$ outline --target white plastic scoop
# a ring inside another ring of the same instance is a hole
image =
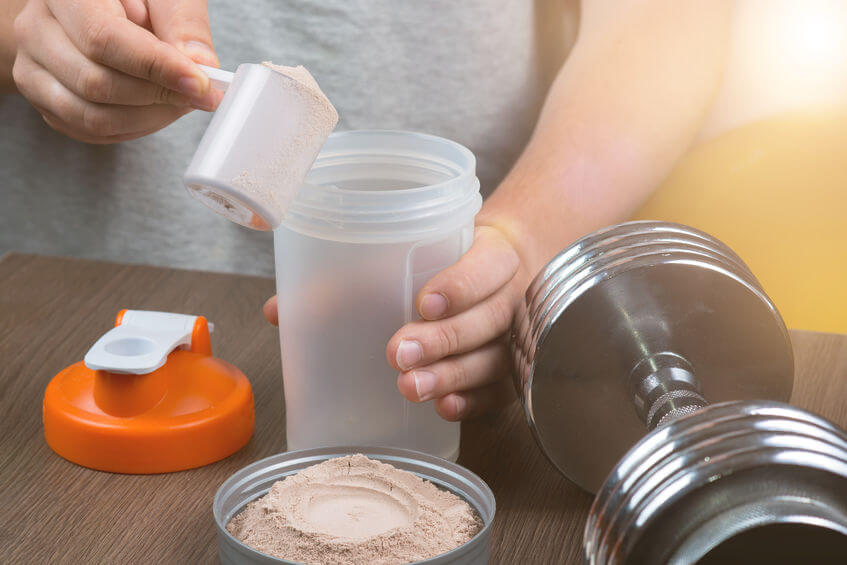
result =
[[[281,222],[286,210],[297,194],[318,153],[337,122],[337,113],[312,77],[304,68],[274,67],[264,64],[240,64],[234,73],[201,65],[201,69],[209,76],[213,88],[226,92],[205,133],[184,176],[184,182],[191,195],[216,212],[237,223],[258,230],[275,229]]]

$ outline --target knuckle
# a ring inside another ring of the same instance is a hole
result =
[[[436,412],[445,420],[453,422],[460,420],[462,415],[457,410],[458,406],[457,406],[454,395],[449,395],[437,400],[434,404]]]
[[[45,114],[41,114],[42,118],[44,122],[48,127],[57,132],[70,135],[70,134],[65,131],[57,122],[55,122],[53,118]]]
[[[509,268],[516,267],[521,260],[515,248],[511,242],[501,230],[488,227],[485,231],[479,234],[480,240],[485,242],[486,246],[490,248],[497,256],[499,262],[508,265]]]
[[[497,250],[501,256],[501,260],[511,264],[519,262],[520,258],[512,242],[502,230],[491,226],[481,226],[478,230],[476,235],[475,242],[483,243]]]
[[[436,333],[437,346],[441,355],[442,356],[451,354],[459,350],[461,341],[455,327],[451,324],[439,324]]]
[[[489,225],[481,225],[476,228],[474,240],[476,242],[484,241],[488,243],[508,243],[508,239],[503,230],[497,227]]]
[[[79,91],[84,98],[96,102],[109,102],[113,95],[113,82],[108,72],[102,69],[92,66],[79,73],[78,84]]]
[[[520,265],[520,257],[514,247],[509,242],[504,240],[502,244],[503,255],[502,258],[503,263],[507,265],[509,274],[512,276],[516,273]]]
[[[48,114],[42,112],[41,116],[44,122],[51,128],[57,131],[58,131],[58,129],[57,125],[54,121]]]
[[[453,278],[452,287],[448,292],[448,296],[459,302],[467,302],[472,303],[476,302],[478,293],[476,283],[471,273],[466,271],[455,273]]]
[[[486,310],[490,326],[492,328],[499,332],[504,331],[510,327],[512,322],[512,310],[508,307],[508,303],[503,297],[490,301]]]
[[[451,369],[449,377],[451,381],[452,389],[455,390],[463,390],[467,387],[468,381],[468,374],[465,366],[462,362],[458,361],[453,363]]]
[[[179,14],[179,19],[183,30],[191,30],[192,35],[189,39],[194,39],[196,35],[200,35],[199,39],[208,42],[208,33],[209,25],[207,17],[201,12],[185,13],[188,8],[186,5],[186,10]]]
[[[169,89],[162,86],[154,86],[153,98],[155,103],[168,103],[169,99]]]
[[[163,86],[156,85],[154,90],[153,97],[155,103],[168,104],[172,102],[174,94],[171,90]]]
[[[27,10],[23,9],[13,21],[13,31],[15,40],[18,45],[22,44],[29,34],[31,28]]]
[[[83,44],[82,49],[85,55],[96,61],[102,61],[110,50],[112,48],[115,37],[112,28],[103,19],[93,19],[87,26],[83,34]]]
[[[83,111],[82,121],[84,130],[87,134],[98,137],[102,137],[110,135],[114,132],[114,125],[108,114],[95,106],[91,105],[87,105]]]
[[[50,110],[57,116],[66,119],[70,116],[74,116],[74,107],[69,97],[62,94],[50,98]]]
[[[14,82],[22,94],[27,95],[28,87],[27,73],[24,72],[22,64],[19,58],[15,60],[12,69],[12,77]]]
[[[141,76],[148,79],[152,79],[155,81],[164,74],[165,62],[165,57],[161,49],[157,47],[147,56],[141,61]]]

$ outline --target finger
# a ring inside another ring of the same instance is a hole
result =
[[[46,111],[39,110],[46,124],[58,132],[69,137],[88,144],[109,144],[118,143],[135,139],[151,134],[162,127],[127,134],[98,137],[90,136],[74,131],[72,127],[62,121],[50,113]]]
[[[266,301],[263,307],[263,313],[266,318],[270,323],[274,325],[278,325],[278,312],[277,297],[278,296],[274,295]]]
[[[107,138],[132,134],[136,137],[145,132],[157,131],[187,112],[191,109],[165,105],[135,106],[104,105],[87,102],[70,91],[46,70],[25,55],[19,54],[15,64],[15,74],[21,77],[17,84],[21,92],[33,105],[46,109],[66,126],[64,132],[77,139],[88,141],[95,138]]]
[[[470,309],[455,316],[434,322],[424,321],[412,322],[400,329],[391,339],[387,347],[387,359],[394,368],[400,371],[405,371],[430,364],[449,356],[471,351],[491,341],[508,330],[511,324],[516,301],[513,288],[506,286],[486,300]]]
[[[84,135],[74,131],[70,126],[46,109],[37,105],[33,105],[37,111],[41,114],[45,123],[57,132],[82,142],[92,144],[108,144],[117,143],[134,139],[153,133],[162,128],[157,128],[128,134],[100,137],[93,137]]]
[[[398,378],[398,389],[409,401],[420,402],[442,397],[453,392],[470,390],[491,384],[502,378],[508,371],[508,357],[506,348],[501,340],[497,340],[483,347],[466,354],[450,357],[433,364],[401,374]]]
[[[157,37],[180,50],[196,62],[215,67],[219,66],[218,58],[214,50],[212,38],[209,24],[207,0],[148,0],[148,4],[153,31]]]
[[[213,110],[212,100],[202,107],[191,101],[188,97],[159,85],[116,71],[87,59],[69,39],[62,28],[45,7],[41,5],[38,21],[38,34],[28,34],[21,43],[29,56],[52,74],[67,88],[82,98],[94,102],[127,105],[148,105],[156,103],[165,103],[181,106],[192,106],[207,110]]]
[[[498,229],[487,226],[481,226],[476,229],[474,242],[470,249],[453,265],[443,270],[429,281],[418,294],[417,310],[423,319],[436,320],[462,312],[490,296],[509,281],[516,274],[519,264],[519,257],[509,242]]]
[[[512,402],[516,397],[514,390],[510,382],[506,380],[501,381],[483,388],[470,391],[449,394],[442,398],[433,401],[434,410],[444,419],[450,421],[457,421],[481,416],[502,408]]]
[[[145,0],[121,0],[127,19],[139,26],[148,30],[152,29],[151,27],[148,8]]]
[[[152,33],[126,19],[123,8],[119,3],[111,4],[106,8],[101,0],[77,0],[71,3],[64,0],[47,0],[50,11],[63,27],[71,41],[85,56],[93,61],[139,78],[150,81],[198,100],[208,94],[210,85],[208,78],[191,59],[172,46],[160,40]]]

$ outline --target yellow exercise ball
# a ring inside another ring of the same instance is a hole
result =
[[[680,162],[673,172],[637,213],[635,218],[674,221],[695,227],[714,235],[734,249],[748,265],[779,309],[788,327],[847,334],[847,107],[836,110],[795,113],[748,124],[694,147]]]

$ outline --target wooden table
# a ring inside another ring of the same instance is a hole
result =
[[[214,492],[229,475],[246,464],[285,449],[283,396],[277,332],[263,318],[259,308],[275,287],[270,279],[17,254],[9,254],[0,261],[0,528],[0,563],[215,563],[217,550],[211,506]],[[204,314],[217,325],[212,338],[215,355],[233,363],[251,379],[255,396],[256,422],[254,437],[244,449],[224,461],[191,471],[153,476],[116,475],[82,468],[55,456],[43,439],[41,404],[46,383],[62,368],[81,359],[92,343],[112,325],[115,314],[124,307]],[[579,563],[582,527],[592,499],[552,469],[536,447],[517,405],[495,417],[463,424],[461,462],[486,480],[496,495],[498,507],[492,540],[493,563]],[[847,336],[793,332],[797,364],[794,402],[847,427]]]

